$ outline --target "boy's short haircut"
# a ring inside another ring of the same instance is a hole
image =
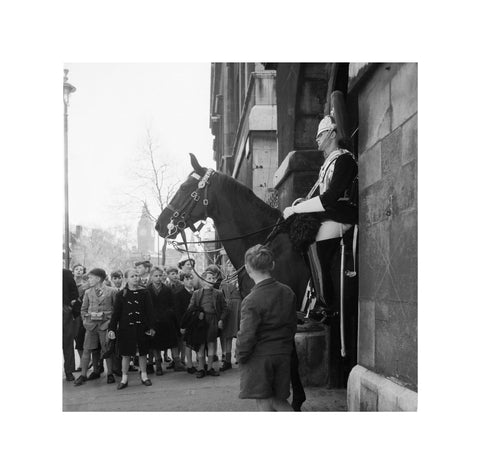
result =
[[[135,262],[134,266],[137,267],[142,265],[146,268],[149,269],[153,266],[152,265],[150,261],[137,261],[139,262]]]
[[[103,281],[105,280],[107,276],[105,271],[103,269],[99,268],[95,268],[89,271],[89,275],[93,275],[100,278],[102,282]]]
[[[245,264],[248,264],[253,270],[261,272],[268,272],[272,270],[274,263],[274,259],[272,251],[268,247],[258,244],[250,248],[249,248],[245,254]]]
[[[194,275],[190,274],[184,272],[181,272],[179,277],[180,281],[184,281],[186,279],[192,279],[193,281],[193,276]]]
[[[173,273],[178,273],[178,268],[177,268],[173,266],[170,266],[166,268],[167,275],[169,273],[175,272]]]
[[[113,272],[110,275],[111,279],[116,278],[123,278],[123,274],[122,271],[118,270]]]
[[[214,271],[207,268],[201,275],[203,279],[204,277],[205,279],[206,275],[210,274],[211,275],[215,278],[218,276],[214,273]]]

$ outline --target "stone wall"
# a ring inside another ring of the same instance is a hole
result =
[[[401,64],[383,64],[377,67],[371,77],[361,85],[358,91],[358,145],[360,216],[359,268],[360,274],[359,311],[358,364],[385,378],[389,377],[401,386],[416,391],[417,381],[417,63]]]

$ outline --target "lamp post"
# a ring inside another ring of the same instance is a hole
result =
[[[64,105],[64,188],[65,210],[65,224],[64,235],[65,257],[65,268],[70,269],[70,251],[69,244],[70,246],[69,231],[69,215],[68,192],[68,110],[70,94],[76,91],[75,87],[68,83],[68,69],[64,69],[63,97]]]

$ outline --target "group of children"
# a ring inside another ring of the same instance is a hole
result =
[[[73,383],[77,386],[100,377],[106,361],[107,383],[115,383],[115,375],[122,378],[116,387],[121,390],[128,386],[128,373],[139,368],[141,383],[147,386],[153,385],[148,374],[163,375],[162,362],[171,362],[166,368],[193,374],[198,378],[220,375],[212,363],[217,360],[217,339],[220,338],[223,359],[220,371],[232,369],[232,341],[238,332],[241,297],[236,284],[231,282],[221,282],[221,270],[215,265],[209,266],[199,277],[194,273],[195,260],[188,258],[180,261],[177,268],[152,267],[149,261],[138,262],[124,274],[120,271],[111,272],[110,282],[104,269],[94,268],[87,273],[82,265],[76,265],[72,270],[78,288],[81,305],[81,315],[75,340],[77,350],[81,358],[81,374]],[[196,353],[197,368],[193,362],[192,350]],[[87,378],[90,361],[93,370]],[[73,376],[66,375],[67,380],[73,380]],[[167,356],[170,350],[172,360]]]

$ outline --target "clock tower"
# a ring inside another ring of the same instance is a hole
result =
[[[153,254],[154,250],[154,231],[153,222],[151,221],[146,203],[145,203],[142,210],[142,214],[138,223],[137,228],[137,235],[138,251],[143,254]]]

